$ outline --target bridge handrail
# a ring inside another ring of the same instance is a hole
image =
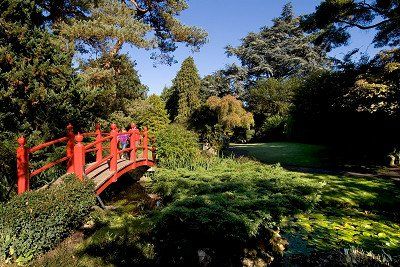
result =
[[[36,146],[29,149],[28,148],[29,153],[34,153],[45,148],[50,146],[61,142],[65,142],[69,140],[69,138],[67,137],[64,137],[50,141],[47,142]]]
[[[30,178],[31,178],[36,175],[42,172],[47,170],[56,165],[68,160],[70,158],[66,156],[66,157],[61,158],[57,160],[47,164],[38,169],[35,170],[30,173]]]
[[[109,136],[105,137],[89,144],[85,146],[85,150],[89,149],[97,145],[98,144],[102,143],[110,139],[112,139],[112,136]]]

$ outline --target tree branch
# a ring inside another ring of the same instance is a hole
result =
[[[119,38],[114,46],[110,51],[110,54],[109,52],[110,57],[113,57],[118,53],[125,41],[124,38]]]
[[[136,0],[130,0],[139,12],[144,14],[148,12],[149,10],[149,8],[145,9],[140,7]]]
[[[372,29],[387,23],[391,20],[389,19],[387,19],[372,25],[366,26],[356,23],[348,21],[342,20],[338,20],[338,22],[350,25],[358,28],[364,30]]]

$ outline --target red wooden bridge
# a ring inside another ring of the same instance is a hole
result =
[[[130,130],[125,132],[120,132],[115,124],[111,124],[111,132],[101,132],[100,125],[96,125],[96,132],[79,134],[75,135],[71,124],[67,126],[67,136],[47,142],[31,148],[26,147],[26,140],[23,136],[18,139],[17,158],[17,180],[18,194],[21,194],[29,190],[29,182],[31,178],[61,163],[66,162],[66,173],[75,174],[78,179],[92,179],[95,184],[95,192],[98,195],[124,174],[141,166],[151,167],[155,165],[156,153],[156,147],[149,145],[148,131],[145,126],[142,132],[137,128],[135,124],[132,124]],[[34,153],[60,143],[66,143],[66,155],[35,170],[30,170],[29,159]],[[118,149],[118,140],[120,135],[127,135],[129,142],[129,147],[122,149]],[[92,155],[94,162],[87,162],[88,155]]]

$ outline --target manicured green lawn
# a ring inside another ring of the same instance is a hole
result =
[[[331,166],[329,151],[329,149],[323,146],[299,143],[281,142],[272,142],[270,143],[238,144],[231,144],[232,151],[236,154],[254,158],[264,163],[272,164],[279,163],[283,166],[310,167],[320,168],[324,167]]]

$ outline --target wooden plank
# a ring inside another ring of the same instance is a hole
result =
[[[108,162],[106,162],[102,164],[97,168],[89,173],[88,173],[87,177],[93,180],[95,184],[95,189],[96,191],[111,179],[114,177],[118,178],[118,177],[124,173],[124,169],[136,163],[138,167],[147,164],[145,163],[145,159],[141,158],[136,160],[136,162],[131,161],[127,159],[119,159],[117,162],[117,173],[110,171],[110,167]],[[154,166],[153,162],[149,161],[147,165]],[[93,164],[89,164],[85,167],[89,167]],[[125,172],[127,171],[129,170],[125,170]]]

